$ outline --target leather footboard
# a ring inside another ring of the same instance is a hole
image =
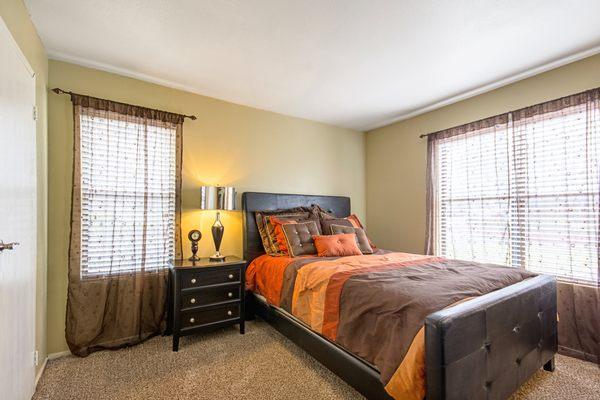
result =
[[[547,276],[538,276],[519,283],[429,315],[425,322],[427,400],[448,399],[506,399],[535,372],[551,359],[557,351],[557,307],[555,278]]]

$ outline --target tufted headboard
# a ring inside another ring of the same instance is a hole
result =
[[[256,223],[255,216],[255,211],[267,210],[284,209],[302,206],[308,207],[314,204],[316,204],[340,217],[344,217],[350,215],[350,197],[334,196],[306,195],[251,192],[243,192],[242,197],[243,223],[243,257],[249,263],[255,258],[265,253]]]

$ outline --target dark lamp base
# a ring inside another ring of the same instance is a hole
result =
[[[210,257],[209,256],[209,261],[214,262],[223,262],[225,260],[226,256],[220,256],[222,255],[216,256],[218,255],[214,255]]]

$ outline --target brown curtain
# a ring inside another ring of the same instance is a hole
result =
[[[514,180],[514,187],[522,199],[517,210],[521,210],[517,217],[527,221],[527,228],[522,230],[528,244],[527,253],[542,252],[549,255],[548,264],[571,265],[570,269],[540,265],[535,271],[558,275],[559,351],[563,354],[599,363],[600,359],[600,292],[598,284],[600,278],[598,245],[600,225],[599,217],[600,177],[600,89],[595,89],[581,93],[529,107],[513,112],[513,136],[520,149],[536,155],[536,159],[515,165],[517,179]],[[560,231],[554,243],[546,243],[536,238],[540,231],[538,225],[550,223]],[[552,204],[558,204],[569,212],[551,214],[551,218],[535,217],[542,203],[548,208]],[[542,137],[545,131],[555,132],[550,136]],[[582,276],[588,277],[585,282],[580,281]],[[549,195],[550,186],[553,194]]]
[[[507,155],[506,140],[509,118],[508,114],[503,114],[428,135],[427,153],[426,232],[425,255],[441,254],[463,259],[477,259],[485,249],[485,245],[497,247],[498,243],[493,238],[502,238],[502,233],[482,229],[482,223],[489,219],[493,213],[506,212],[503,198],[506,198],[505,176],[506,168],[497,168],[497,164],[507,164],[508,160]],[[462,242],[465,236],[459,229],[453,229],[452,219],[444,218],[455,210],[461,219],[467,214],[471,220],[469,228],[470,239],[475,243],[474,247],[457,249],[453,242],[454,238]],[[440,228],[448,233],[446,246],[440,249],[439,236]],[[439,190],[440,179],[444,180],[451,177],[452,181],[444,182],[443,191]],[[484,175],[479,173],[482,168],[491,166],[489,173]],[[440,201],[444,202],[444,215],[440,214]],[[487,259],[478,261],[499,262],[506,260]],[[479,253],[474,249],[480,249]]]
[[[73,176],[66,326],[66,339],[72,353],[81,357],[99,349],[120,347],[138,343],[160,332],[164,327],[169,262],[174,258],[181,258],[181,199],[182,127],[184,116],[71,93],[74,123]]]
[[[437,197],[437,169],[436,158],[437,160],[435,137],[434,135],[430,135],[426,138],[428,139],[427,148],[427,162],[426,193],[426,229],[425,250],[424,254],[429,255],[433,255],[437,253],[436,244],[436,239],[438,234]]]
[[[561,353],[595,362],[600,362],[600,126],[600,88],[598,88],[435,133],[428,136],[426,253],[451,257],[493,261],[555,276],[558,280],[559,345]]]

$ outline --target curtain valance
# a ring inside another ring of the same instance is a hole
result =
[[[526,107],[505,113],[464,124],[432,133],[421,135],[422,137],[426,136],[432,139],[446,139],[455,136],[478,131],[500,125],[506,124],[512,120],[516,120],[560,111],[567,108],[598,100],[600,99],[600,88],[597,88],[549,101]]]
[[[88,108],[92,108],[97,110],[113,112],[124,115],[178,124],[184,123],[185,115],[159,110],[123,103],[74,93],[70,93],[71,100],[74,106],[80,106]]]

